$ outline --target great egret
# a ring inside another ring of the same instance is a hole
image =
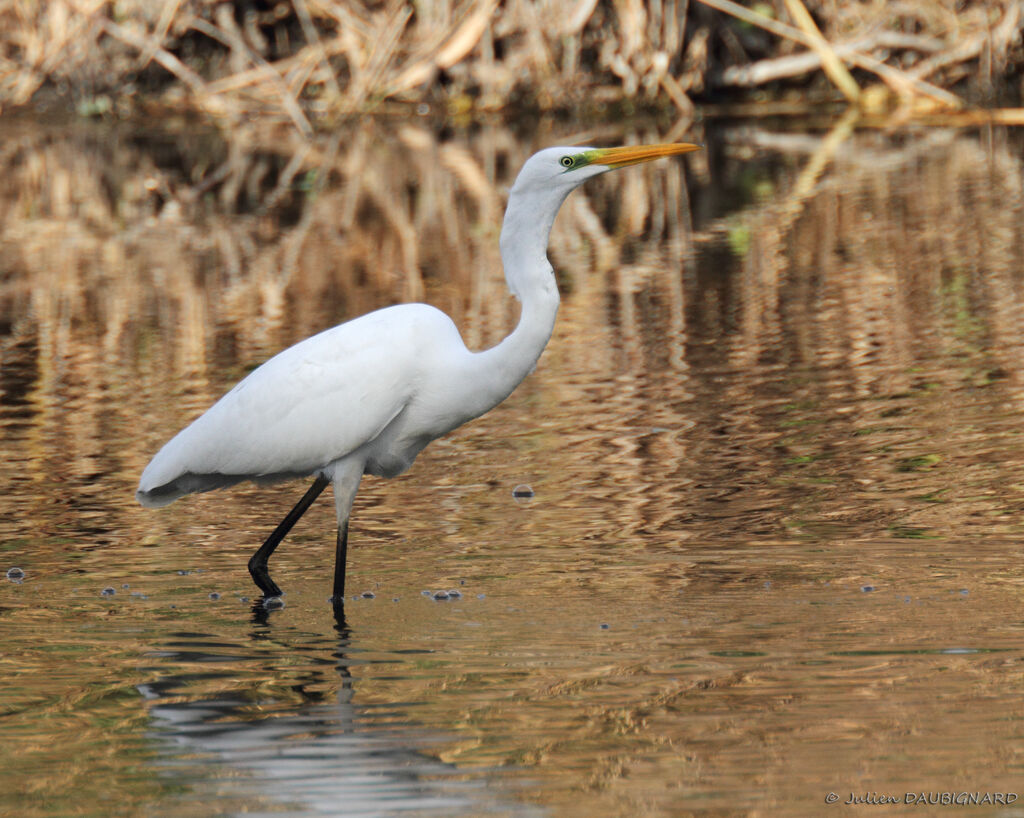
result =
[[[502,402],[534,367],[552,333],[560,297],[546,251],[552,224],[566,196],[587,179],[617,168],[699,149],[697,145],[681,143],[610,148],[554,147],[537,152],[523,166],[510,192],[499,243],[507,285],[522,304],[518,326],[500,344],[479,353],[468,350],[451,318],[429,305],[409,304],[387,307],[331,328],[282,351],[249,374],[212,407],[167,443],[144,469],[136,496],[144,507],[161,507],[187,494],[226,487],[248,479],[261,483],[315,475],[314,483],[248,562],[249,572],[267,600],[283,593],[269,575],[267,559],[324,488],[332,482],[338,526],[332,603],[343,606],[349,514],[363,474],[394,477],[407,470],[425,445]]]

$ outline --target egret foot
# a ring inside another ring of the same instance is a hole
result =
[[[268,571],[268,561],[273,552],[298,520],[330,482],[319,474],[313,483],[304,495],[249,560],[248,569],[253,580],[267,598],[282,596],[282,591],[271,578]]]
[[[267,561],[258,559],[261,554],[257,553],[249,560],[248,567],[249,572],[253,580],[263,593],[265,598],[280,597],[283,593],[279,587],[272,579],[269,574]]]

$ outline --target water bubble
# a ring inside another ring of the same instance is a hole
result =
[[[519,484],[513,488],[512,493],[513,498],[518,502],[519,502],[533,498],[535,494],[534,490],[527,484]]]
[[[188,570],[180,569],[177,572],[178,575],[183,576],[188,575],[190,572]]]
[[[117,593],[113,587],[105,587],[101,592],[101,596],[108,597],[112,597]]]
[[[481,594],[477,594],[477,599],[479,599],[481,600],[485,598],[487,596],[483,593],[479,593]]]
[[[431,110],[429,105],[426,103],[420,103],[416,108],[417,115],[421,116],[425,116],[429,115]]]
[[[211,592],[209,595],[210,600],[211,600],[215,601],[220,599],[221,598],[221,594],[217,592]]]
[[[284,600],[279,596],[265,597],[261,605],[268,610],[279,610],[284,608],[285,606]]]
[[[12,581],[21,581],[25,576],[24,570],[19,567],[11,567],[6,573],[7,578]]]
[[[449,597],[454,598],[462,598],[462,592],[456,589],[452,589],[447,591]]]
[[[123,583],[121,587],[125,590],[128,590],[130,587],[129,583]]]
[[[606,623],[602,623],[600,626],[601,629],[606,630],[610,629],[610,625]]]
[[[422,590],[421,593],[423,596],[430,597],[432,596],[432,592],[429,590]]]
[[[371,591],[367,590],[362,593],[362,598],[367,599],[373,599],[375,598],[375,594]]]
[[[872,592],[875,590],[875,586],[869,585],[865,585],[860,588],[861,592],[866,593]]]
[[[400,598],[398,597],[393,597],[392,600],[394,602],[399,602]]]
[[[964,589],[960,589],[959,593],[962,595],[967,596],[969,593],[969,589],[963,588]]]
[[[436,600],[445,600],[449,599],[449,595],[446,591],[442,590],[438,590],[432,594],[432,598]]]
[[[249,598],[246,596],[240,596],[239,599],[243,604],[245,604],[249,603]]]

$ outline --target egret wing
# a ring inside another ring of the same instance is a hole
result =
[[[424,305],[404,305],[381,310],[327,330],[279,353],[243,379],[217,403],[163,447],[143,472],[137,496],[145,505],[163,505],[187,493],[228,485],[249,478],[308,475],[372,442],[406,407],[417,389],[420,358],[424,345],[440,331],[455,331],[445,314]]]

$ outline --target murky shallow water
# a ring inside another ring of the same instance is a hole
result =
[[[131,499],[138,473],[157,446],[272,351],[343,319],[394,301],[423,298],[451,312],[473,347],[494,343],[515,321],[495,249],[504,186],[533,148],[559,140],[541,130],[530,145],[498,127],[440,142],[428,131],[375,123],[311,151],[76,126],[55,131],[7,123],[0,207],[0,423],[0,568],[24,568],[23,582],[0,581],[1,811],[19,815],[548,815],[821,814],[827,794],[1016,793],[1024,779],[1024,567],[1024,277],[1021,273],[1024,175],[1016,133],[793,134],[752,127],[709,130],[704,154],[615,173],[574,194],[558,219],[550,251],[565,295],[555,335],[537,370],[501,408],[431,446],[403,478],[365,481],[353,514],[349,593],[346,623],[335,623],[328,608],[334,524],[330,502],[316,504],[273,559],[287,607],[253,613],[246,559],[304,488],[300,484],[212,493],[148,513]],[[973,806],[972,814],[1021,815],[1019,804]],[[437,602],[421,592],[458,588],[461,598]],[[652,133],[611,134],[603,141],[656,140]],[[309,169],[332,168],[321,186]],[[834,807],[868,815],[880,807]],[[524,482],[534,498],[511,495]]]

